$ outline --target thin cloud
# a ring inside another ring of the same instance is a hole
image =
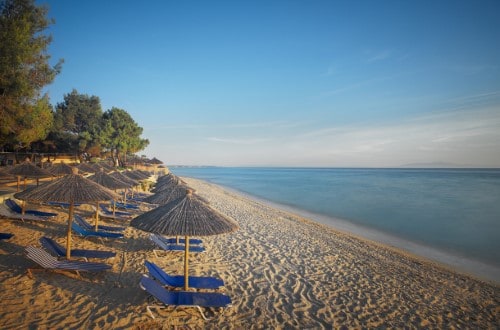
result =
[[[322,95],[326,96],[329,96],[338,94],[349,91],[358,89],[362,87],[367,86],[384,81],[385,81],[396,78],[396,77],[400,75],[390,75],[392,76],[387,76],[369,79],[353,83],[340,88],[335,89],[328,91]]]
[[[261,122],[239,123],[215,124],[186,124],[168,125],[154,126],[149,128],[149,130],[161,130],[176,129],[180,130],[191,129],[221,129],[244,128],[270,128],[268,127],[277,128],[291,128],[304,125],[301,123],[297,122],[277,121],[265,121]]]
[[[374,52],[370,52],[370,57],[364,61],[368,62],[366,63],[371,63],[381,61],[390,58],[393,53],[391,50],[381,50],[383,51]]]
[[[226,138],[210,137],[206,139],[212,142],[214,142],[230,144],[243,145],[251,145],[260,144],[268,141],[268,139],[262,138],[254,138],[244,139],[230,138]]]
[[[456,163],[467,164],[473,159],[477,166],[500,166],[500,114],[493,109],[483,109],[473,112],[455,113],[451,112],[418,118],[398,123],[374,126],[356,126],[326,127],[304,133],[291,142],[294,149],[304,150],[304,155],[315,158],[319,162],[322,156],[323,162],[330,154],[332,165],[339,165],[335,162],[347,162],[351,164],[366,162],[377,163],[384,166],[393,166],[409,162],[421,162],[444,161]]]

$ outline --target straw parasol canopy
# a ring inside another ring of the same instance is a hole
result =
[[[80,172],[87,173],[94,173],[98,170],[92,166],[88,163],[83,162],[85,163],[80,163],[77,167]]]
[[[185,197],[186,193],[189,188],[184,185],[175,185],[160,191],[143,199],[142,201],[147,203],[154,204],[158,204],[163,205],[178,199]]]
[[[149,161],[150,164],[157,165],[163,164],[163,162],[155,157]]]
[[[110,174],[110,175],[126,183],[130,184],[130,186],[134,186],[138,184],[138,181],[129,177],[118,171],[116,171],[111,173]]]
[[[63,162],[60,163],[56,164],[55,164],[47,168],[47,171],[51,173],[52,175],[57,176],[57,177],[66,175],[74,173],[73,172],[73,167]]]
[[[165,189],[168,189],[172,187],[172,186],[176,186],[183,183],[181,179],[173,174],[169,173],[168,175],[163,176],[158,179],[156,184],[152,192],[159,192]]]
[[[122,181],[115,177],[109,174],[105,173],[103,169],[101,169],[101,170],[90,176],[87,178],[107,188],[115,190],[116,189],[123,189],[128,188],[132,186],[132,185],[133,184]]]
[[[38,185],[38,179],[42,177],[51,177],[52,175],[51,173],[31,163],[29,159],[26,159],[23,163],[16,165],[8,170],[8,173],[17,176],[17,191],[21,190],[20,189],[20,178],[24,176],[24,187],[26,190],[26,178],[37,178],[37,187]]]
[[[102,167],[101,170],[97,172],[93,175],[89,176],[88,179],[94,181],[100,185],[112,190],[121,189],[125,189],[131,187],[131,184],[122,181],[104,172]],[[97,206],[95,218],[95,226],[96,230],[98,229],[99,211],[99,201],[97,201]],[[114,203],[113,205],[113,213],[115,210]]]
[[[189,285],[188,266],[189,240],[189,236],[209,236],[233,232],[238,229],[238,224],[233,220],[229,218],[212,208],[197,196],[192,193],[192,190],[187,190],[185,197],[171,202],[138,216],[131,221],[130,225],[141,230],[162,235],[185,236],[184,274],[185,280],[184,289],[188,290]]]
[[[70,259],[71,245],[71,228],[72,226],[74,203],[87,203],[114,199],[119,196],[112,191],[78,174],[78,169],[74,168],[72,173],[61,178],[22,192],[17,193],[13,196],[19,199],[40,202],[46,202],[48,201],[70,203],[69,212],[67,234],[67,258]]]
[[[163,162],[155,157],[147,162],[152,165],[153,165],[154,169],[154,174],[156,174],[156,170],[159,165],[163,164]]]
[[[145,180],[149,178],[149,175],[147,175],[139,171],[134,170],[132,171],[124,171],[123,174],[128,177],[134,180],[141,181]]]

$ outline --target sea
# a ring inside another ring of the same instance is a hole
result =
[[[169,167],[174,175],[202,179],[239,192],[341,230],[403,249],[473,273],[484,273],[500,282],[500,169],[450,169],[370,168],[288,168],[230,167]]]

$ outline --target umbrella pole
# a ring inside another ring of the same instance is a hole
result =
[[[97,203],[97,208],[95,220],[95,231],[98,231],[98,227],[99,215],[99,200]]]
[[[20,190],[20,176],[17,176],[17,192],[21,191]]]
[[[22,207],[21,214],[24,215],[25,213],[25,203],[26,203],[23,199],[22,203]]]
[[[73,210],[73,206],[74,208],[73,202],[71,202],[69,208],[68,226],[67,231],[67,235],[66,254],[66,258],[69,260],[71,256],[71,234],[72,226]]]
[[[184,265],[184,290],[187,291],[189,286],[188,264],[189,248],[189,243],[188,236],[185,236],[185,246]]]

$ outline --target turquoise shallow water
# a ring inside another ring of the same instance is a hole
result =
[[[494,169],[384,169],[248,168],[201,167],[197,168],[173,167],[172,172],[177,175],[198,178],[235,189],[257,197],[305,211],[346,220],[354,224],[372,228],[405,239],[420,243],[450,253],[460,255],[496,266],[500,266],[500,170]]]

